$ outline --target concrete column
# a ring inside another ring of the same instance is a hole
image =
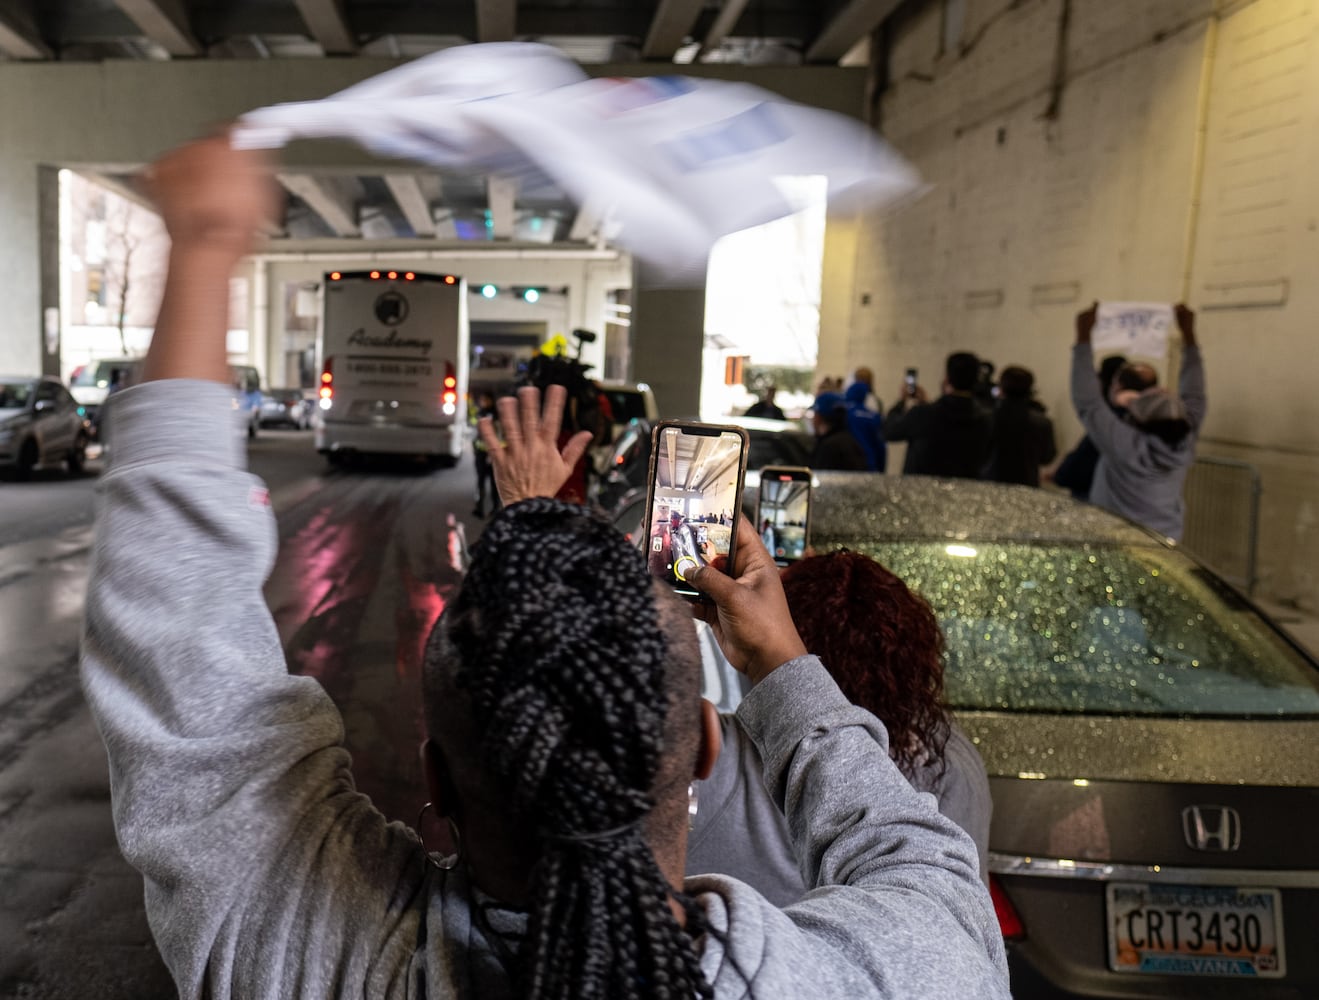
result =
[[[60,200],[59,169],[48,166],[39,166],[38,171],[38,185],[39,291],[41,372],[46,375],[61,377],[61,332]]]
[[[663,287],[646,265],[637,264],[634,270],[631,340],[631,380],[647,382],[653,390],[661,416],[696,418],[699,412],[704,337],[705,287],[691,288]]]

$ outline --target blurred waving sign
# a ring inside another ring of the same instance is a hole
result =
[[[352,139],[378,155],[414,159],[448,171],[502,176],[516,181],[524,193],[558,188],[578,203],[601,207],[602,234],[678,279],[704,280],[706,255],[719,237],[803,209],[775,178],[818,174],[828,178],[828,196],[846,195],[870,205],[913,194],[922,187],[914,170],[859,120],[801,105],[747,84],[672,76],[634,79],[591,78],[553,47],[523,42],[456,46],[390,71],[327,98],[260,109],[243,116],[233,136],[237,146],[276,148],[296,139],[327,137]]]
[[[1100,302],[1091,342],[1096,352],[1119,352],[1126,355],[1153,358],[1165,358],[1169,335],[1174,323],[1172,305],[1161,303]]]

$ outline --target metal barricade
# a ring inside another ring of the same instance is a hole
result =
[[[1262,490],[1260,472],[1252,465],[1241,461],[1212,457],[1198,457],[1188,474],[1184,488],[1185,516],[1182,546],[1216,571],[1223,578],[1252,596],[1257,580],[1257,555],[1260,500]]]

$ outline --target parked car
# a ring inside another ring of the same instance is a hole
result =
[[[605,470],[592,484],[591,501],[604,510],[625,533],[637,533],[642,523],[650,458],[652,421],[638,418],[629,423],[616,442],[605,464]],[[771,465],[805,466],[812,446],[812,437],[794,423],[743,417],[726,417],[716,422],[745,427],[749,437],[747,491],[759,488],[759,469]]]
[[[652,390],[646,383],[598,382],[597,386],[600,392],[608,400],[612,416],[613,429],[610,441],[616,440],[632,420],[644,420],[652,423],[660,416]]]
[[[94,438],[98,436],[100,427],[100,411],[112,387],[116,382],[125,387],[135,382],[143,359],[135,357],[118,357],[91,362],[75,371],[70,380],[69,391],[81,407],[88,422],[90,434]]]
[[[236,365],[230,364],[229,369],[231,381],[235,391],[235,407],[239,414],[240,427],[244,427],[249,438],[256,438],[261,424],[261,410],[263,397],[260,386],[260,377],[256,368],[249,365]]]
[[[22,478],[26,478],[34,469],[64,463],[71,474],[77,475],[83,471],[90,431],[78,403],[66,388],[55,378],[46,376],[0,376],[0,468],[11,468]]]
[[[994,803],[988,863],[992,894],[1009,953],[1014,997],[1245,998],[1319,997],[1319,855],[1314,848],[1319,819],[1319,664],[1233,588],[1166,540],[1120,518],[1045,490],[958,480],[821,472],[813,503],[812,544],[819,551],[845,547],[876,557],[930,601],[946,635],[947,701],[985,760]]]
[[[276,425],[291,426],[301,430],[310,428],[313,409],[312,401],[306,397],[304,390],[292,388],[269,389],[262,394],[259,413],[259,422],[262,427]]]

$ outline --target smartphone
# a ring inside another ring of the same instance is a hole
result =
[[[704,598],[685,577],[694,569],[708,565],[729,573],[737,542],[737,520],[744,483],[748,449],[748,434],[740,427],[680,421],[660,421],[653,429],[646,505],[649,567],[652,575],[668,583],[678,594],[691,599]]]
[[[906,392],[908,396],[914,395],[917,384],[918,370],[915,368],[906,368],[905,377]]]
[[[762,540],[777,564],[783,566],[803,558],[809,542],[812,484],[812,472],[808,467],[770,467],[761,469],[757,521]]]

